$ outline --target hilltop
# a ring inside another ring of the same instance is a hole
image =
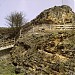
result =
[[[36,18],[31,21],[31,24],[64,24],[64,22],[67,23],[72,23],[72,19],[74,22],[75,18],[75,14],[69,6],[63,5],[61,6],[55,6],[51,8],[45,10],[39,14]],[[64,21],[63,23],[63,19],[64,17]]]

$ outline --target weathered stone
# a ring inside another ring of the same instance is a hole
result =
[[[20,65],[24,67],[24,69],[25,75],[66,75],[66,72],[68,72],[70,68],[73,73],[74,71],[73,72],[74,66],[75,59],[74,61],[71,61],[72,58],[75,58],[74,56],[74,52],[70,52],[69,50],[71,50],[74,46],[75,43],[72,41],[72,38],[75,34],[75,33],[70,32],[63,30],[65,31],[54,31],[56,32],[51,31],[50,29],[48,33],[46,29],[44,29],[41,31],[39,31],[37,27],[40,27],[41,23],[42,25],[42,26],[50,24],[52,25],[55,24],[60,24],[60,25],[65,23],[66,24],[71,24],[72,22],[72,17],[70,16],[74,16],[74,14],[71,9],[70,7],[64,5],[62,6],[56,6],[52,8],[46,10],[36,17],[36,19],[32,20],[29,24],[27,29],[25,25],[23,29],[24,33],[24,37],[23,37],[20,39],[18,39],[17,46],[15,44],[15,46],[11,52],[12,63],[14,61],[15,61],[14,65],[16,66]],[[36,32],[31,33],[31,32],[33,28],[31,27],[35,26]],[[16,69],[16,73],[18,73],[21,71],[18,69]],[[64,23],[63,20],[62,15],[64,15]],[[69,67],[64,67],[67,65]],[[38,34],[38,35],[36,34],[37,32]],[[73,40],[75,40],[74,37]],[[69,40],[70,38],[71,40]],[[68,75],[70,75],[69,73]]]

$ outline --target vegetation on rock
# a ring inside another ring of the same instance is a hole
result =
[[[75,18],[75,14],[69,6],[63,5],[61,6],[57,6],[47,9],[40,13],[41,14],[37,16],[37,17],[30,22],[33,24],[63,24],[66,23],[64,24],[68,23],[72,23],[72,19],[74,22]]]
[[[36,26],[39,25],[39,26],[43,24],[47,25],[48,24],[67,24],[65,23],[69,24],[74,24],[74,20],[75,14],[69,6],[64,5],[62,6],[56,6],[52,8],[46,9],[48,10],[45,10],[33,20],[30,22],[26,24],[28,25],[24,26],[23,31],[23,37],[18,39],[16,43],[14,48],[13,48],[11,52],[10,52],[13,65],[17,68],[17,67],[21,69],[23,68],[24,70],[24,75],[74,75],[75,73],[75,44],[74,46],[75,42],[75,34],[74,30],[73,30],[53,31],[52,30],[48,31],[47,31],[44,29],[40,31],[36,29]],[[32,32],[33,28],[33,25],[36,30],[35,32]],[[63,15],[65,15],[64,18],[64,23],[63,20]],[[19,69],[19,72],[17,71],[19,74],[20,70]],[[72,22],[73,20],[73,23]],[[16,69],[15,70],[16,72]]]

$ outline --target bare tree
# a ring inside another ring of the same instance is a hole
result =
[[[21,11],[20,13],[18,12],[13,13],[15,12],[11,13],[8,17],[7,15],[6,20],[7,20],[10,27],[21,27],[26,21],[25,17]]]
[[[20,12],[14,12],[12,13],[8,16],[4,19],[6,19],[8,24],[13,30],[14,35],[16,35],[20,30],[23,25],[25,25],[26,21],[25,17],[22,12],[18,13]]]

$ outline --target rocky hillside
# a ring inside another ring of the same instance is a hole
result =
[[[73,17],[75,20],[75,15],[71,8],[68,6],[65,5],[61,6],[56,6],[45,10],[38,15],[35,19],[30,22],[33,24],[43,24],[41,23],[48,24],[63,24],[65,22],[66,23],[72,23],[72,22]],[[64,18],[64,22],[63,21]],[[74,21],[74,20],[73,19],[73,21]]]
[[[35,26],[43,24],[52,24],[50,25],[55,24],[61,24],[59,25],[64,24],[74,24],[75,22],[75,14],[70,7],[66,5],[61,5],[63,6],[55,6],[51,8],[47,9],[42,12],[35,18],[29,22],[25,25],[23,27],[23,31],[24,33],[29,31],[29,30],[33,28],[33,26]]]
[[[62,17],[63,14],[65,14],[66,18],[64,20],[65,23],[69,23],[72,24],[72,18],[74,21],[74,14],[71,9],[70,7],[63,5],[65,6],[59,6],[48,9],[43,12],[38,16],[37,17],[37,18],[31,21],[28,26],[24,26],[23,31],[24,32],[23,37],[19,38],[16,42],[15,46],[10,53],[11,55],[12,64],[15,66],[15,73],[18,74],[22,72],[24,72],[24,75],[75,75],[75,32],[73,30],[67,31],[50,31],[52,30],[48,31],[44,30],[40,31],[36,29],[36,31],[37,32],[32,32],[32,27],[30,26],[35,25],[37,25],[39,23],[41,26],[41,22],[43,24],[51,23],[49,24],[56,24],[54,23],[59,24],[57,23],[62,24],[63,24]],[[36,28],[36,26],[34,27]]]
[[[11,52],[12,59],[12,63],[16,66],[16,68],[15,72],[18,73],[20,73],[20,70],[16,70],[19,69],[21,69],[21,67],[25,69],[24,70],[25,75],[42,75],[40,74],[45,75],[71,75],[72,72],[72,75],[74,75],[75,71],[74,67],[75,65],[75,54],[74,56],[75,50],[75,34],[73,34],[70,32],[71,33],[67,32],[51,32],[49,33],[41,33],[37,35],[38,34],[28,34],[21,39],[19,39],[19,40],[16,44],[14,48]]]

